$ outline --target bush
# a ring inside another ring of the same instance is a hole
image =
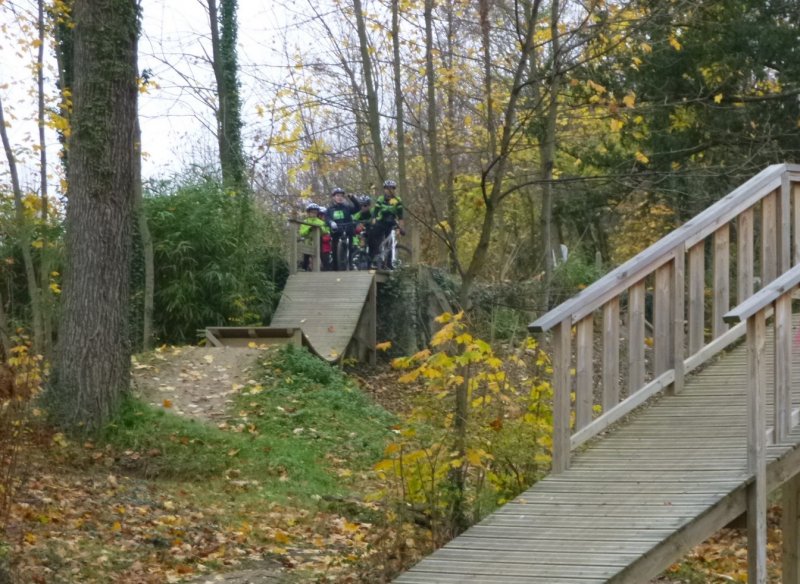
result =
[[[144,204],[153,240],[155,271],[154,330],[160,341],[178,343],[194,341],[196,330],[209,326],[260,324],[270,318],[287,272],[281,249],[283,236],[276,220],[259,209],[246,196],[226,191],[218,180],[207,177],[192,177],[183,180],[149,185]],[[140,255],[134,268],[134,301],[140,304],[143,293],[143,269]]]

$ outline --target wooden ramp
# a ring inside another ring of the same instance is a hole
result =
[[[646,583],[692,547],[747,509],[749,583],[767,583],[767,493],[785,482],[783,584],[800,584],[800,433],[797,407],[800,403],[800,337],[792,333],[792,304],[800,285],[800,165],[780,164],[768,167],[710,207],[529,326],[531,332],[551,334],[553,401],[552,475],[420,563],[396,581],[405,584],[465,582],[550,584],[615,582]],[[735,346],[746,335],[746,345]]]
[[[365,354],[374,355],[376,307],[376,276],[374,272],[299,272],[290,276],[283,292],[277,309],[269,328],[301,329],[306,342],[312,351],[325,360],[335,362],[347,353],[349,348],[359,353],[359,358],[364,358]]]
[[[546,478],[395,580],[403,584],[478,582],[490,584],[528,583],[535,584],[623,582],[644,583],[656,576],[687,551],[746,510],[746,485],[753,475],[747,471],[746,392],[748,376],[745,346],[741,346],[688,380],[682,394],[660,397],[655,403],[578,454],[566,472]],[[777,487],[800,464],[800,429],[794,427],[784,444],[767,448],[769,488]],[[800,403],[800,367],[793,368],[794,403]],[[768,403],[767,420],[773,415],[772,401]],[[797,348],[794,363],[800,362]]]

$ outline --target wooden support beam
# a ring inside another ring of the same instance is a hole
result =
[[[671,356],[672,360],[670,366],[675,370],[674,382],[669,391],[679,393],[683,390],[684,384],[685,324],[685,253],[682,248],[677,250],[673,261],[672,276],[672,303],[671,312],[673,319],[671,335],[673,343]]]
[[[629,343],[628,352],[629,396],[642,388],[645,382],[645,298],[646,294],[645,281],[641,280],[632,286],[628,292],[628,335]]]
[[[761,277],[762,281],[761,286],[765,286],[777,277],[778,273],[777,269],[778,257],[778,239],[777,200],[778,191],[769,194],[762,200],[761,209],[761,231],[760,235],[761,241]]]
[[[288,267],[290,275],[297,273],[298,253],[298,226],[294,223],[290,223],[288,227],[288,237],[289,241],[288,250]]]
[[[571,328],[571,319],[565,319],[553,329],[553,390],[554,394],[553,417],[553,449],[552,474],[558,474],[568,469],[570,464],[570,419],[571,415],[570,392]]]
[[[312,257],[311,268],[313,272],[321,272],[321,238],[322,234],[321,230],[318,226],[314,226],[311,231],[312,239]]]
[[[753,584],[767,584],[767,559],[766,555],[767,537],[766,515],[767,509],[766,456],[766,423],[765,419],[766,399],[766,358],[765,354],[766,336],[766,324],[765,311],[761,310],[747,320],[748,386],[751,390],[747,392],[747,425],[748,469],[755,476],[747,488],[747,530],[748,552],[748,583]]]
[[[593,358],[594,354],[593,339],[593,316],[589,315],[577,323],[576,358],[576,420],[575,429],[578,430],[588,425],[592,419],[593,393]]]
[[[777,266],[778,274],[786,272],[791,266],[791,184],[787,173],[785,173],[782,178],[781,188],[778,194],[777,215]]]
[[[377,351],[376,347],[377,343],[377,283],[374,277],[368,294],[367,308],[368,312],[368,346],[369,364],[375,366],[377,362]]]
[[[697,353],[702,347],[704,343],[705,285],[705,245],[703,241],[689,249],[689,330],[688,339],[690,355]]]
[[[730,309],[730,226],[726,224],[714,233],[713,248],[713,293],[712,336],[715,340],[728,330],[728,326],[723,319],[724,314]]]
[[[791,197],[793,232],[792,256],[793,260],[792,265],[796,265],[800,263],[800,183],[791,183]]]
[[[753,209],[751,208],[741,213],[738,218],[737,241],[737,305],[742,303],[753,294],[754,286],[754,245],[753,236],[754,222]]]
[[[654,308],[654,329],[655,375],[657,376],[672,368],[674,347],[672,341],[673,320],[671,315],[673,306],[672,275],[672,263],[670,262],[657,269],[655,273]]]
[[[615,297],[603,306],[603,339],[602,376],[603,390],[602,407],[604,412],[614,407],[619,401],[620,396],[619,383],[619,297]]]
[[[792,399],[791,392],[792,346],[792,322],[791,293],[786,293],[774,302],[774,342],[775,346],[774,375],[775,382],[774,413],[775,442],[781,442],[785,441],[791,428]]]

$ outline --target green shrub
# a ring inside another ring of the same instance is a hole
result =
[[[160,341],[178,343],[195,341],[196,330],[211,326],[258,324],[269,321],[287,272],[282,250],[283,236],[277,220],[255,206],[247,196],[226,191],[214,177],[189,177],[149,185],[143,202],[153,240],[155,272],[154,329]],[[141,258],[134,265],[134,301],[140,306],[144,279]]]

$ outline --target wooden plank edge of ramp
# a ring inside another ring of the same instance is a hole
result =
[[[726,495],[658,542],[652,542],[651,546],[630,563],[609,578],[600,577],[586,572],[567,577],[546,574],[534,575],[522,575],[514,572],[503,574],[498,570],[491,574],[485,569],[461,571],[457,574],[440,571],[423,561],[429,556],[395,579],[398,584],[429,584],[457,582],[478,582],[484,584],[527,584],[571,582],[581,584],[608,582],[616,584],[640,584],[655,578],[671,564],[678,560],[692,548],[745,512],[747,488],[752,479],[747,479],[736,486]],[[795,428],[791,436],[793,443],[783,445],[782,455],[767,467],[769,490],[775,490],[797,473],[800,466],[800,428]],[[458,549],[464,544],[453,546],[454,540],[441,549]],[[500,543],[496,538],[492,538],[494,546]],[[469,530],[460,539],[471,536]]]
[[[314,354],[329,363],[336,363],[345,356],[357,332],[370,296],[370,291],[376,282],[386,280],[380,278],[378,273],[370,271],[358,272],[314,272],[293,274],[289,277],[273,317],[273,322],[277,328],[296,327],[302,330],[303,344]],[[294,302],[293,293],[299,289],[304,293],[297,304],[307,307],[307,294],[309,287],[317,284],[327,290],[336,283],[342,282],[351,289],[346,297],[350,300],[342,306],[354,311],[348,316],[336,318],[336,335],[326,340],[335,342],[323,344],[317,337],[320,331],[329,331],[331,327],[328,321],[309,323],[305,326],[308,317],[293,321],[296,317],[291,315],[291,306]]]

